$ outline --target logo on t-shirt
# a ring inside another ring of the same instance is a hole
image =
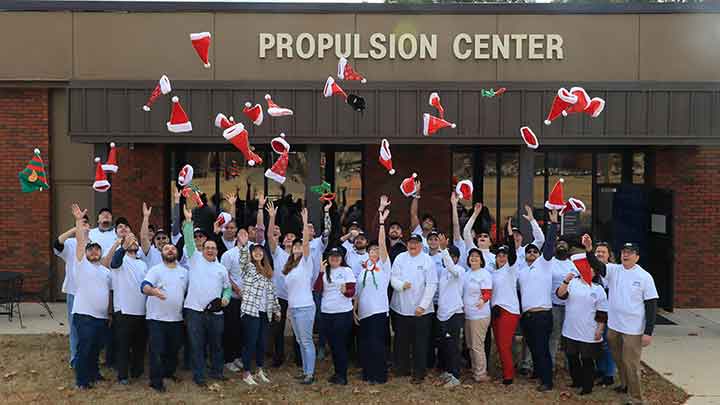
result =
[[[641,287],[641,285],[640,281],[634,281],[632,285],[635,287]]]
[[[597,299],[597,294],[594,292],[593,291],[590,295],[591,298],[595,300]]]

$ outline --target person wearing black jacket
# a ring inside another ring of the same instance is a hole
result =
[[[592,238],[586,234],[582,236],[582,243],[586,250],[586,256],[593,269],[607,280],[609,293],[608,302],[608,343],[617,366],[620,384],[615,391],[629,394],[628,403],[642,403],[641,370],[641,349],[651,344],[656,319],[658,294],[652,276],[637,264],[640,257],[640,249],[636,243],[625,243],[621,251],[621,264],[605,264],[598,260],[593,252]]]

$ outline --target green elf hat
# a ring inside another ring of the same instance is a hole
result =
[[[311,186],[310,190],[314,193],[319,194],[321,195],[326,194],[331,192],[331,185],[325,181],[324,181],[320,184],[315,186]]]
[[[48,184],[44,164],[40,155],[40,150],[36,148],[34,151],[34,155],[24,169],[18,173],[20,183],[22,192],[42,191],[50,188]]]

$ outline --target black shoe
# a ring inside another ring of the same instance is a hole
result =
[[[424,377],[422,378],[413,377],[411,381],[411,383],[416,385],[423,384],[424,382]]]
[[[199,387],[203,388],[207,388],[207,383],[204,381],[194,381],[195,384]]]
[[[347,385],[348,383],[346,378],[343,378],[339,376],[332,376],[328,381],[329,383],[337,385]]]
[[[127,379],[120,379],[119,382],[119,384],[127,386],[128,384],[129,386],[129,380]]]
[[[621,394],[627,394],[628,392],[628,388],[624,386],[618,386],[614,388],[614,391]]]
[[[518,371],[518,374],[522,376],[528,376],[532,375],[532,371],[528,369],[524,368],[520,368]]]
[[[283,365],[283,361],[281,360],[273,360],[272,364],[272,368],[278,368],[282,366]]]
[[[502,384],[505,385],[509,385],[513,384],[513,379],[503,379]]]
[[[106,379],[100,374],[98,374],[95,379],[95,381],[105,381]]]
[[[612,376],[606,376],[602,377],[601,381],[599,381],[598,385],[603,386],[610,386],[614,385],[614,377]]]
[[[576,382],[572,382],[570,386],[568,387],[571,388],[582,388],[582,385],[581,384]]]
[[[314,383],[314,376],[305,376],[303,380],[300,383],[300,384],[305,385],[310,385]]]
[[[550,386],[542,384],[536,388],[536,391],[540,392],[544,392],[551,391],[553,388]]]
[[[584,388],[577,394],[582,396],[587,395],[592,393],[592,388],[587,389],[585,388]]]
[[[160,384],[157,385],[152,383],[148,385],[154,390],[159,393],[165,393],[166,391],[166,389],[164,385]]]
[[[538,379],[538,377],[536,373],[532,372],[528,378],[531,379]]]

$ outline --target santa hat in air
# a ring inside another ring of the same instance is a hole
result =
[[[584,112],[592,118],[597,118],[604,109],[605,104],[605,100],[601,98],[597,97],[593,97],[588,104]]]
[[[253,106],[250,102],[246,102],[244,106],[243,111],[247,118],[251,120],[255,126],[261,126],[264,117],[262,108],[259,103]]]
[[[429,99],[429,105],[430,105],[437,109],[439,117],[439,118],[444,119],[444,109],[441,104],[439,94],[436,92],[434,92],[430,94]]]
[[[270,94],[266,94],[265,97],[268,105],[267,112],[271,117],[280,117],[293,115],[293,111],[290,109],[278,106],[271,98]]]
[[[323,92],[324,97],[327,98],[334,96],[332,95],[337,95],[342,96],[345,100],[348,97],[344,90],[339,86],[331,76],[329,76],[326,81]]]
[[[100,192],[105,192],[110,189],[111,186],[108,180],[100,162],[101,159],[97,156],[94,160],[96,164],[95,179],[92,187],[95,191]]]
[[[565,88],[560,88],[557,93],[553,101],[551,109],[545,121],[544,120],[545,125],[549,125],[569,107],[577,102],[578,100],[577,96],[572,94]]]
[[[217,218],[216,221],[221,226],[223,230],[228,223],[232,221],[232,215],[226,212],[221,212]]]
[[[395,175],[395,169],[393,168],[391,150],[390,152],[389,141],[386,139],[382,139],[380,147],[379,156],[379,161],[381,165],[387,169],[390,175]]]
[[[223,131],[227,129],[236,124],[233,117],[231,116],[230,118],[226,117],[223,113],[218,113],[214,121],[214,125],[218,128],[222,129]]]
[[[532,130],[528,126],[524,126],[520,128],[521,136],[528,148],[535,149],[539,148],[539,143],[538,139]]]
[[[194,170],[192,166],[188,164],[183,166],[178,175],[178,183],[182,188],[190,184],[193,178]]]
[[[211,66],[208,58],[211,41],[211,34],[208,32],[202,32],[198,33],[191,33],[190,37],[193,47],[203,63],[205,68],[209,68]]]
[[[581,87],[572,87],[570,93],[578,97],[578,101],[563,112],[563,115],[578,113],[584,113],[593,118],[597,118],[604,108],[605,102],[602,98],[596,97],[591,99],[586,91]]]
[[[458,182],[455,188],[456,193],[459,197],[468,201],[472,201],[473,192],[474,188],[473,183],[469,180],[466,179]]]
[[[261,165],[263,162],[262,158],[252,151],[249,142],[249,134],[242,123],[236,123],[236,124],[224,130],[223,135],[224,138],[232,143],[243,155],[249,166]]]
[[[410,177],[404,179],[401,183],[400,187],[401,191],[406,197],[410,197],[414,196],[417,192],[417,177],[418,177],[417,173],[413,173]]]
[[[173,104],[170,117],[170,121],[167,123],[167,127],[170,132],[177,133],[188,132],[192,131],[192,125],[186,113],[180,104],[178,96],[174,96],[172,99]]]
[[[281,155],[275,162],[271,168],[266,170],[265,175],[268,178],[274,180],[282,185],[286,179],[286,173],[289,160],[290,144],[284,139],[285,135],[281,133],[279,137],[276,137],[271,140],[271,148],[277,153]]]
[[[366,83],[367,81],[365,77],[355,71],[351,66],[345,57],[341,57],[338,63],[338,69],[337,76],[339,80],[348,80],[361,81],[361,83]]]
[[[572,197],[568,199],[568,200],[563,208],[560,212],[561,217],[568,212],[585,212],[586,208],[585,204],[580,200]]]
[[[452,123],[440,118],[434,116],[424,112],[423,117],[423,135],[428,136],[432,135],[439,130],[447,127],[456,128],[456,124]]]
[[[550,192],[549,197],[545,204],[545,207],[550,210],[560,210],[565,207],[565,202],[563,196],[563,187],[564,179],[560,178],[556,183]]]
[[[172,89],[169,78],[165,75],[163,75],[158,82],[145,105],[142,107],[144,111],[150,111],[152,105],[160,95],[165,95],[171,92]]]
[[[593,276],[592,269],[590,264],[585,253],[579,253],[571,256],[571,260],[580,274],[582,279],[589,284],[591,284]]]
[[[118,169],[117,156],[117,151],[115,143],[113,142],[109,143],[110,148],[107,161],[102,165],[102,169],[106,172],[111,173],[117,173]]]
[[[192,199],[196,204],[201,209],[204,205],[198,189],[190,186],[186,186],[181,190],[181,195],[187,199]]]

